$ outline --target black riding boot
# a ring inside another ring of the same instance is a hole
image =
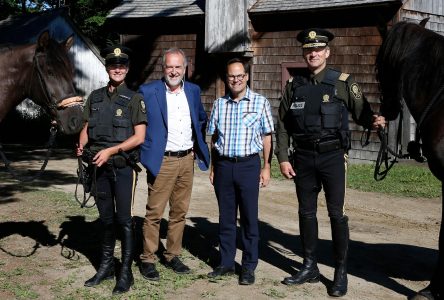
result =
[[[112,279],[114,276],[114,250],[116,238],[114,232],[114,224],[105,225],[102,243],[102,253],[101,262],[96,274],[91,278],[86,281],[84,285],[87,287],[95,286],[99,284],[104,280]]]
[[[119,294],[127,292],[134,283],[134,280],[131,267],[132,267],[133,256],[134,250],[134,234],[132,224],[132,220],[120,226],[122,229],[122,266],[120,271],[117,277],[116,285],[113,290],[113,294]]]
[[[349,239],[348,216],[344,216],[341,218],[330,218],[332,233],[332,238],[334,251],[335,261],[335,267],[334,278],[332,286],[328,290],[328,295],[335,297],[339,297],[344,296],[347,292],[348,279],[347,278],[347,256]]]
[[[320,273],[317,264],[316,253],[316,249],[318,238],[318,227],[317,218],[315,217],[308,218],[300,216],[299,220],[300,232],[304,258],[302,267],[298,273],[293,276],[285,278],[283,283],[289,285],[297,285],[302,284],[306,282],[314,283],[319,281]]]

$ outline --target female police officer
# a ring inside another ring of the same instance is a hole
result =
[[[85,146],[92,154],[92,162],[96,167],[96,193],[95,198],[101,220],[104,226],[104,232],[100,267],[95,275],[84,283],[88,287],[97,285],[106,279],[114,278],[114,250],[116,238],[114,226],[118,225],[122,231],[122,266],[117,276],[117,281],[112,294],[118,294],[127,292],[134,281],[131,269],[134,247],[132,221],[132,204],[134,196],[137,174],[128,163],[128,157],[125,153],[134,158],[138,155],[138,146],[144,141],[146,126],[146,112],[142,96],[128,89],[124,81],[129,69],[129,49],[122,46],[111,46],[103,50],[101,54],[105,59],[109,81],[108,85],[92,92],[86,103],[84,113],[85,124],[80,134],[77,155],[82,155]]]
[[[333,245],[335,257],[335,271],[333,284],[328,290],[329,296],[344,296],[347,291],[347,278],[346,263],[349,237],[348,218],[344,212],[345,178],[345,153],[349,147],[348,111],[350,111],[355,122],[367,128],[384,126],[385,121],[383,117],[374,115],[359,86],[349,75],[326,67],[330,51],[327,43],[334,38],[332,33],[323,29],[307,29],[299,33],[297,38],[302,44],[303,57],[307,65],[308,73],[297,76],[287,84],[280,104],[276,135],[276,152],[282,174],[288,178],[294,178],[299,206],[299,222],[304,261],[301,270],[293,276],[284,279],[285,284],[292,285],[319,281],[320,274],[316,261],[316,246],[318,238],[318,227],[316,215],[318,194],[322,186],[324,190],[331,224]],[[289,161],[287,148],[291,137],[294,149],[293,166]]]

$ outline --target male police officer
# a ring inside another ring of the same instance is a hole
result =
[[[106,279],[112,279],[114,275],[114,250],[116,239],[113,225],[118,224],[122,230],[122,264],[113,293],[118,294],[128,291],[134,281],[131,269],[134,245],[132,223],[132,206],[137,175],[131,167],[134,163],[128,160],[128,156],[137,157],[138,153],[136,149],[144,141],[146,126],[146,111],[142,96],[128,89],[124,81],[129,69],[129,49],[125,47],[116,45],[104,49],[101,54],[105,58],[106,68],[110,80],[108,85],[92,92],[86,103],[84,113],[85,124],[80,134],[77,155],[82,155],[85,145],[93,155],[93,163],[96,167],[96,202],[101,220],[104,225],[104,234],[102,246],[101,264],[95,275],[84,283],[88,287],[97,285]]]
[[[374,115],[359,86],[349,74],[326,68],[326,61],[330,54],[328,44],[335,36],[325,29],[308,29],[299,33],[297,38],[302,44],[303,57],[307,65],[307,73],[297,76],[288,82],[281,100],[276,132],[277,144],[275,152],[280,164],[281,173],[288,179],[294,178],[299,206],[299,222],[303,253],[303,265],[299,272],[293,276],[284,279],[285,284],[292,285],[319,281],[320,274],[316,261],[316,246],[318,238],[318,227],[316,215],[318,194],[322,187],[325,193],[332,231],[332,236],[335,259],[335,269],[333,285],[328,289],[329,296],[344,296],[347,291],[347,278],[346,263],[349,235],[348,218],[344,213],[345,179],[346,152],[350,144],[347,110],[350,111],[355,122],[367,128],[383,126],[385,118]],[[294,149],[292,165],[289,161],[288,148],[291,137]]]

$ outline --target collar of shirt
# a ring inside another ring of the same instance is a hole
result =
[[[310,74],[310,81],[311,81],[315,80],[317,84],[318,83],[322,82],[325,76],[325,75],[327,68],[325,68],[317,74],[316,75],[312,74]]]
[[[176,94],[181,93],[184,89],[184,80],[181,81],[181,86],[179,92],[172,92],[171,90],[165,81],[164,82],[166,88],[166,92],[172,94]]]
[[[253,97],[252,98],[252,93],[248,86],[246,88],[246,92],[243,98],[239,100],[239,102],[243,100],[250,101]],[[229,93],[226,96],[226,102],[237,102],[235,101],[231,98],[231,97]]]
[[[126,89],[127,87],[126,83],[124,82],[122,82],[119,86],[115,87],[113,91],[112,92],[109,90],[110,82],[109,82],[106,90],[108,95],[108,96],[112,96],[118,93],[123,89]]]

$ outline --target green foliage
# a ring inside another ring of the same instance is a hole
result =
[[[100,48],[108,44],[118,43],[119,39],[118,34],[111,32],[105,28],[106,17],[113,8],[120,4],[121,0],[66,0],[62,1],[54,0],[0,0],[0,20],[12,15],[12,16],[48,10],[58,8],[64,3],[65,7],[68,7],[70,16],[83,33],[90,39]]]

